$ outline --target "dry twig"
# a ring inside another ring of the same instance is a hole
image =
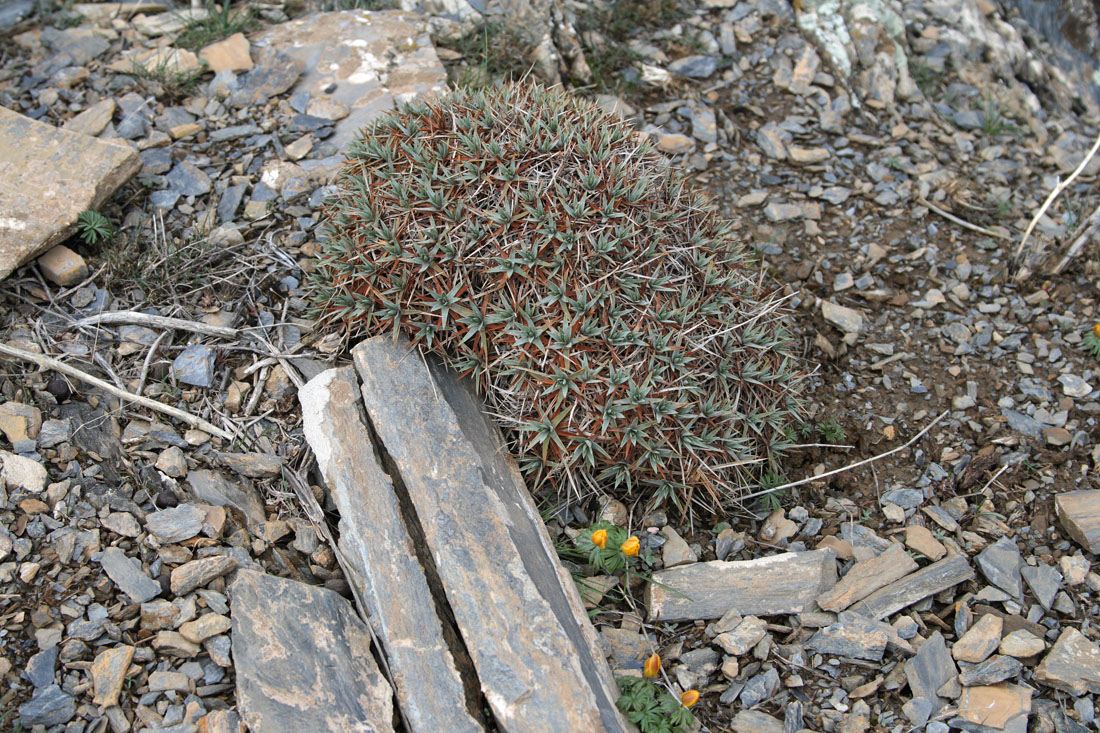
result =
[[[53,370],[92,385],[119,398],[175,418],[187,424],[224,439],[232,440],[235,436],[205,420],[179,409],[139,395],[131,393],[63,362],[46,356],[29,352],[0,343],[0,354],[16,359],[32,362],[40,367]]]
[[[1061,273],[1068,265],[1071,260],[1076,257],[1088,242],[1093,240],[1100,230],[1100,205],[1094,211],[1076,231],[1071,245],[1061,259],[1052,270],[1050,274],[1056,275]]]
[[[1100,147],[1100,136],[1098,136],[1091,149],[1076,169],[1065,180],[1058,183],[1048,196],[1029,224],[1012,258],[1018,263],[1025,246],[1034,228],[1058,195],[1070,185],[1081,173]]]
[[[75,322],[72,326],[79,328],[96,325],[123,324],[132,324],[159,328],[184,330],[211,336],[226,338],[235,338],[241,333],[239,329],[218,326],[182,319],[158,316],[131,311],[110,311],[90,316]]]
[[[1008,235],[1001,232],[979,226],[966,221],[951,214],[941,209],[923,198],[918,199],[920,204],[928,208],[934,213],[958,225],[970,230],[992,237],[1003,239],[1009,239]]]

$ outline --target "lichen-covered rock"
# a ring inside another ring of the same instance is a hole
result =
[[[472,378],[505,429],[531,483],[565,489],[592,486],[686,501],[697,495],[718,504],[747,483],[741,467],[755,459],[773,457],[788,441],[785,429],[794,404],[799,371],[789,351],[791,338],[777,322],[776,303],[729,227],[700,195],[691,194],[647,143],[641,143],[624,124],[587,101],[536,87],[507,86],[487,91],[459,92],[430,103],[410,103],[376,121],[351,147],[328,213],[328,237],[314,279],[314,294],[322,321],[368,335],[401,331]]]

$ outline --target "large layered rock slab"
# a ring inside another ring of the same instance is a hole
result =
[[[353,353],[369,418],[401,478],[457,624],[478,675],[485,699],[502,731],[554,730],[619,731],[628,729],[614,704],[618,692],[572,581],[557,559],[549,538],[518,471],[466,386],[440,368],[432,372],[418,353],[409,351],[406,343],[384,335],[358,344]]]
[[[952,554],[937,562],[927,566],[882,588],[851,607],[851,611],[879,620],[883,619],[901,609],[953,586],[975,577],[975,572],[964,555]]]
[[[137,152],[124,143],[97,139],[79,133],[61,130],[0,106],[0,278],[6,277],[16,268],[72,235],[79,214],[84,210],[98,208],[122,185],[140,170],[141,162]]]
[[[436,54],[423,19],[415,14],[396,11],[376,12],[349,10],[313,14],[271,27],[252,39],[255,53],[262,58],[265,54],[278,53],[302,65],[303,73],[291,90],[291,94],[304,91],[316,99],[326,99],[348,108],[347,116],[336,120],[334,134],[326,140],[343,151],[359,130],[381,114],[393,108],[395,103],[418,95],[439,93],[446,89],[446,73]]]
[[[1100,553],[1100,490],[1089,490],[1062,493],[1055,497],[1056,512],[1060,522],[1070,536],[1089,552]]]
[[[429,584],[403,520],[401,507],[392,483],[377,460],[360,401],[359,384],[352,368],[326,370],[306,384],[299,393],[305,432],[340,515],[340,543],[359,576],[348,580],[359,583],[370,621],[381,642],[404,718],[413,731],[475,731],[483,729],[469,712],[464,684],[439,618]]]
[[[372,657],[370,632],[347,601],[332,591],[249,570],[240,570],[229,589],[232,602],[232,642],[237,700],[244,721],[252,731],[306,731],[310,733],[358,731],[391,731],[393,715],[392,691]]]
[[[671,622],[720,618],[732,609],[743,615],[769,615],[799,613],[813,609],[817,597],[837,584],[836,555],[831,549],[784,553],[746,561],[712,561],[681,566],[653,573],[653,583],[647,584],[645,598],[649,620]]]

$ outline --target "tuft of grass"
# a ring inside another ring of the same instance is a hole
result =
[[[925,64],[911,58],[909,61],[909,72],[911,77],[926,98],[932,99],[936,87],[942,75]]]
[[[212,3],[208,4],[209,15],[204,19],[192,22],[179,34],[175,46],[192,50],[197,50],[239,32],[245,32],[255,29],[256,22],[251,9],[247,8],[236,12],[230,11],[230,2],[226,0],[220,9]]]
[[[618,77],[617,72],[635,65],[640,57],[629,47],[628,42],[642,31],[654,28],[666,28],[687,17],[688,11],[680,0],[611,0],[610,2],[585,4],[585,9],[578,14],[577,26],[597,91],[631,97],[636,95],[640,87],[636,80],[624,80]],[[607,42],[598,48],[587,42],[592,33],[600,34]],[[699,40],[695,35],[686,39],[689,54]]]
[[[159,98],[164,98],[170,100],[177,100],[185,98],[193,94],[203,73],[202,69],[184,71],[180,70],[170,57],[151,66],[135,62],[132,63],[131,74],[143,82],[150,93]]]
[[[502,23],[489,22],[448,46],[452,50],[462,54],[463,59],[452,72],[452,82],[456,87],[473,90],[489,87],[500,81],[515,81],[527,74],[528,68],[523,60],[529,55],[522,46],[522,40],[514,28]]]
[[[994,102],[990,102],[984,106],[983,113],[982,132],[986,137],[993,138],[1002,135],[1014,135],[1020,132],[1020,128],[1003,116],[998,105]]]

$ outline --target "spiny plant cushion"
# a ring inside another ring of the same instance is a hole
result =
[[[593,488],[648,499],[718,503],[733,496],[789,442],[785,430],[795,404],[799,374],[775,301],[730,229],[701,196],[689,193],[660,157],[624,125],[585,100],[536,86],[507,86],[497,89],[454,93],[433,102],[406,104],[376,121],[352,144],[327,211],[327,235],[312,282],[321,322],[368,336],[397,330],[472,378],[506,433],[533,490],[548,486],[580,492]]]

